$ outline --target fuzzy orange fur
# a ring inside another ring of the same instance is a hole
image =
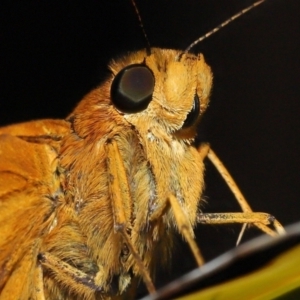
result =
[[[198,208],[203,188],[203,161],[193,143],[196,125],[186,129],[180,129],[192,107],[195,93],[199,96],[201,104],[199,118],[207,107],[212,81],[212,74],[202,55],[185,54],[178,51],[153,48],[149,57],[144,50],[129,54],[109,64],[112,74],[108,80],[85,96],[67,120],[42,120],[0,128],[0,228],[0,299],[37,299],[43,292],[46,299],[117,299],[120,294],[124,296],[133,278],[141,275],[135,259],[116,227],[117,217],[123,212],[126,223],[126,231],[143,264],[152,275],[157,263],[167,263],[171,252],[173,235],[177,228],[172,208],[165,203],[171,194],[175,196],[191,226],[195,226]],[[115,75],[125,66],[144,62],[154,74],[155,84],[152,100],[146,110],[133,114],[124,114],[115,109],[110,99],[110,86]],[[126,180],[119,178],[117,183],[113,180],[116,174],[111,172],[111,160],[117,159],[107,145],[112,141],[116,143],[121,160],[119,173],[125,172]],[[114,207],[115,191],[119,187],[123,196],[121,200],[123,208]],[[160,217],[152,221],[151,216],[162,207],[166,207]],[[93,283],[85,284],[78,281],[84,274]]]

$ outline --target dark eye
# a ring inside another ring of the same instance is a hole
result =
[[[200,103],[199,98],[197,94],[195,94],[194,99],[193,106],[191,110],[188,114],[186,118],[182,127],[182,128],[186,128],[191,126],[194,125],[194,124],[198,118],[199,114]]]
[[[123,69],[117,74],[112,83],[111,90],[111,99],[115,107],[122,112],[127,113],[134,113],[139,112],[146,109],[152,98],[153,90],[154,90],[155,80],[152,72],[147,66],[138,64],[133,64]]]

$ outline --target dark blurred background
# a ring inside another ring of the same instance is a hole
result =
[[[274,214],[285,226],[300,219],[300,140],[300,2],[296,0],[270,0],[245,15],[194,48],[193,52],[202,52],[214,73],[214,85],[210,106],[199,128],[199,139],[210,143],[229,170],[255,211],[263,211]],[[106,0],[64,1],[12,1],[1,1],[0,8],[0,125],[42,118],[65,118],[82,97],[105,78],[107,64],[110,58],[130,50],[136,50],[145,47],[145,41],[132,5],[129,0],[116,1]],[[144,25],[152,46],[181,49],[186,48],[191,42],[229,17],[252,3],[247,0],[136,0]],[[240,226],[201,226],[197,230],[198,242],[207,260],[234,246]],[[238,206],[222,180],[212,166],[207,162],[207,188],[205,194],[206,203],[201,207],[208,212],[238,210]],[[171,273],[165,276],[171,279],[195,266],[194,262],[185,246],[178,246]],[[245,240],[260,233],[253,229],[246,234]],[[183,256],[188,262],[183,263]],[[159,280],[158,285],[164,281]]]

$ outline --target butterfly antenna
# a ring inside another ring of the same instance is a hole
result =
[[[257,6],[261,4],[267,0],[261,0],[256,2],[244,9],[239,12],[211,30],[204,35],[200,37],[188,46],[184,52],[185,53],[189,52],[193,47],[202,41],[221,29],[222,28],[226,26],[233,21],[243,15]]]
[[[134,8],[139,21],[139,24],[141,28],[147,44],[146,50],[148,57],[151,53],[151,48],[149,40],[144,27],[141,17],[140,13],[136,4],[135,0],[131,0],[132,4]]]

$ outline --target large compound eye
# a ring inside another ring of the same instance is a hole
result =
[[[124,68],[117,74],[112,83],[111,90],[111,99],[115,107],[120,111],[126,113],[134,113],[139,112],[147,108],[148,105],[152,99],[153,89],[154,91],[155,80],[152,72],[147,66],[139,64],[134,64]]]
[[[183,128],[191,127],[197,121],[199,114],[200,103],[199,98],[197,94],[195,94],[194,99],[193,106],[191,110],[188,114],[186,118],[182,127]]]

